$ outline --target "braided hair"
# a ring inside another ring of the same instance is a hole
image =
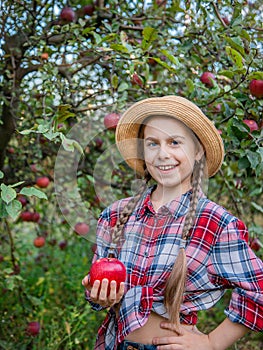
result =
[[[171,272],[170,276],[167,281],[165,290],[164,303],[170,318],[170,321],[174,324],[176,332],[180,335],[180,308],[183,298],[183,294],[185,289],[185,285],[187,273],[187,260],[185,251],[185,247],[180,247],[179,252]],[[193,172],[192,181],[192,194],[189,209],[186,215],[182,233],[182,238],[185,242],[188,240],[191,234],[191,229],[194,223],[196,211],[198,203],[199,195],[202,188],[202,182],[206,161],[204,156],[197,162]]]
[[[135,208],[143,196],[145,191],[147,188],[148,183],[151,179],[151,175],[149,173],[147,169],[145,169],[144,176],[144,180],[141,185],[136,195],[130,199],[122,211],[117,219],[117,221],[112,231],[112,238],[111,247],[115,247],[121,239],[124,227]]]

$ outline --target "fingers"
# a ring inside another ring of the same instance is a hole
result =
[[[90,299],[95,303],[99,304],[103,307],[107,307],[112,306],[117,303],[119,303],[124,293],[124,288],[125,284],[123,282],[120,286],[118,292],[117,291],[117,285],[116,281],[111,281],[110,284],[108,279],[103,279],[101,284],[99,280],[96,280],[93,285],[90,291]],[[85,285],[86,281],[83,281],[84,285]]]

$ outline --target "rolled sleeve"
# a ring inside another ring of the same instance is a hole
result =
[[[230,320],[244,325],[254,331],[263,331],[263,261],[257,257],[248,245],[248,234],[247,229],[243,222],[235,218],[235,220],[231,221],[220,234],[213,250],[208,268],[209,275],[212,282],[223,289],[233,289],[231,299],[229,304],[225,311],[225,313]]]

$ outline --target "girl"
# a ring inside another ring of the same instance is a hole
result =
[[[202,191],[202,182],[206,176],[211,177],[220,169],[224,155],[222,139],[213,124],[196,105],[184,98],[175,96],[146,99],[134,104],[122,116],[116,130],[116,143],[121,154],[128,165],[144,178],[143,186],[134,197],[119,200],[104,210],[98,222],[97,239],[97,249],[93,260],[113,254],[125,264],[127,271],[127,278],[117,291],[115,280],[110,283],[110,294],[107,296],[108,280],[96,281],[92,287],[89,283],[89,275],[82,280],[86,290],[86,297],[94,309],[101,310],[110,307],[107,315],[98,333],[95,349],[100,350],[166,349],[215,350],[222,350],[227,348],[250,330],[263,331],[263,263],[248,246],[248,233],[244,223],[217,204],[206,198]],[[232,296],[229,304],[225,311],[226,319],[214,330],[208,334],[200,333],[196,327],[198,311],[210,308],[220,300],[226,289],[232,289]],[[156,182],[153,186],[146,185],[151,178]]]

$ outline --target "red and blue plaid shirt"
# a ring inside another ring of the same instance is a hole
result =
[[[188,272],[185,292],[180,312],[181,322],[187,324],[196,324],[198,311],[210,308],[218,302],[227,289],[232,289],[232,296],[229,304],[225,311],[226,316],[233,322],[238,322],[255,331],[263,331],[263,263],[248,246],[248,233],[245,224],[220,206],[201,195],[198,206],[196,219],[189,240],[186,244],[186,249]],[[184,219],[190,203],[191,191],[163,206],[156,212],[153,207],[150,199],[151,187],[136,207],[125,226],[120,244],[115,251],[116,256],[124,263],[127,269],[126,289],[117,319],[114,310],[110,309],[98,333],[95,350],[113,350],[124,339],[126,335],[145,324],[151,311],[168,318],[163,302],[166,281],[174,264],[182,241],[181,236]],[[111,232],[121,211],[130,199],[126,198],[114,203],[103,211],[98,222],[97,237],[97,249],[93,261],[101,257],[107,257],[111,240]],[[103,309],[89,300],[89,292],[86,290],[86,296],[95,310]]]

